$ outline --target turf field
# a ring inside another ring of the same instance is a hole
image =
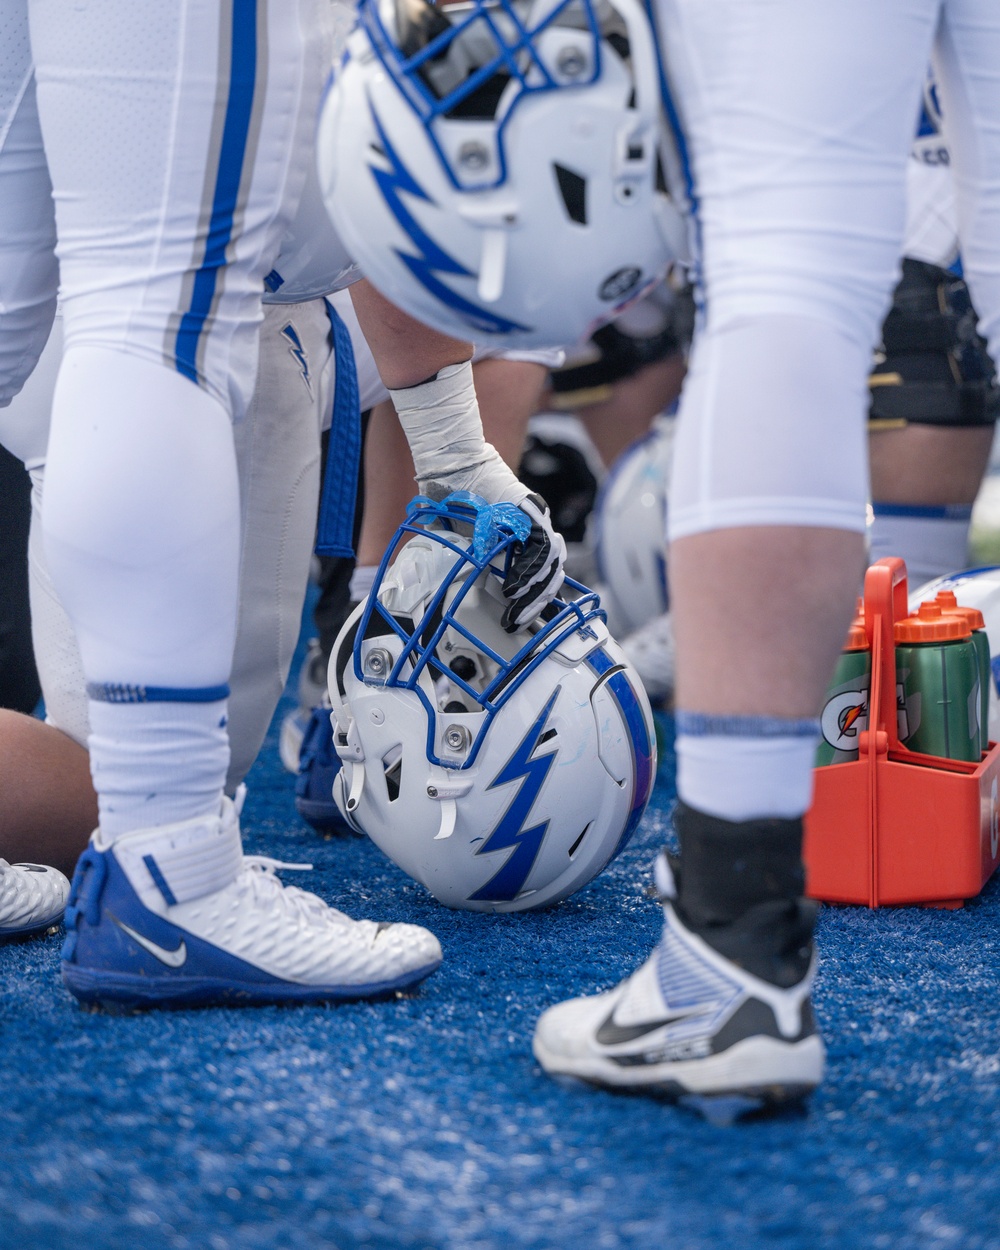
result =
[[[551,1001],[612,984],[643,958],[658,935],[658,908],[642,896],[653,854],[664,839],[673,792],[673,758],[666,752],[651,807],[633,844],[600,880],[560,907],[539,915],[492,917],[444,911],[362,839],[320,841],[293,813],[291,780],[276,761],[276,724],[251,780],[244,825],[248,849],[316,864],[311,887],[352,914],[417,921],[434,929],[445,947],[445,964],[412,999],[324,1008],[217,1010],[118,1017],[79,1011],[57,978],[59,937],[0,950],[0,1250],[99,1250],[172,1247],[196,1250],[387,1247],[421,1250],[566,1247],[570,1250],[887,1247],[1000,1248],[1000,887],[961,911],[826,909],[821,920],[822,964],[816,1003],[829,1048],[829,1079],[805,1111],[726,1127],[662,1104],[558,1085],[542,1076],[528,1049],[535,1017]]]

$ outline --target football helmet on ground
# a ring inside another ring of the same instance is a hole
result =
[[[348,249],[375,285],[413,316],[459,338],[514,347],[577,342],[652,285],[685,250],[685,224],[662,188],[659,83],[653,35],[640,0],[472,0],[457,4],[433,4],[425,0],[361,0],[342,67],[323,105],[318,134],[320,180],[328,209]]]
[[[525,524],[517,508],[487,504],[473,496],[452,496],[440,503],[417,497],[382,562],[370,597],[349,619],[334,648],[330,671],[335,745],[343,766],[335,782],[335,797],[346,818],[447,906],[505,913],[553,904],[584,886],[625,846],[642,816],[655,779],[656,749],[651,711],[640,682],[607,631],[597,596],[576,583],[567,583],[576,600],[555,600],[536,621],[509,634],[502,627],[504,571]]]

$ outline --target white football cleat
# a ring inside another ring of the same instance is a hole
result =
[[[285,865],[263,856],[243,856],[236,812],[226,798],[220,814],[131,833],[104,847],[97,832],[77,867],[66,915],[67,939],[63,949],[63,976],[68,987],[81,1001],[130,1007],[301,1002],[377,997],[410,987],[437,969],[442,949],[433,934],[415,925],[354,920],[304,890],[282,885],[275,870],[309,866]]]
[[[800,1099],[820,1082],[824,1067],[824,1048],[814,1024],[810,1000],[814,961],[801,982],[783,989],[749,973],[720,954],[682,924],[670,903],[665,903],[663,937],[650,956],[634,974],[607,993],[564,1001],[547,1010],[536,1024],[533,1052],[547,1074],[573,1077],[614,1090],[663,1096],[681,1102],[715,1098],[742,1099],[747,1109]]]
[[[22,863],[11,865],[0,858],[0,941],[28,937],[41,934],[61,923],[70,890],[70,883],[62,873],[52,867]]]

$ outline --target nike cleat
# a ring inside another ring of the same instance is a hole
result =
[[[338,808],[333,796],[334,781],[342,766],[334,746],[330,703],[326,701],[314,709],[301,743],[298,774],[295,789],[295,806],[299,814],[308,824],[321,833],[350,833],[355,832]]]
[[[68,988],[82,1003],[122,1008],[327,1001],[382,997],[415,985],[439,967],[442,955],[437,938],[415,925],[355,921],[307,891],[283,885],[275,870],[308,866],[283,864],[263,856],[243,856],[236,813],[230,800],[223,800],[222,814],[131,833],[104,847],[97,831],[76,869],[66,915],[67,938],[63,948],[63,978]]]
[[[755,976],[723,956],[684,925],[669,902],[665,902],[663,938],[645,963],[625,981],[607,993],[560,1002],[542,1015],[536,1027],[532,1050],[549,1075],[570,1077],[617,1091],[655,1095],[692,1105],[708,1114],[711,1101],[724,1100],[739,1114],[803,1098],[822,1080],[825,1047],[815,1029],[810,999],[814,960],[800,982],[783,989]]]
[[[40,935],[61,924],[71,884],[62,873],[52,867],[22,863],[11,865],[0,858],[0,942]]]

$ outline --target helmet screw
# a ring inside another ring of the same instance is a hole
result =
[[[434,798],[438,796],[438,791],[436,787],[432,785],[428,785],[426,792],[429,797]]]
[[[367,675],[377,679],[385,679],[391,667],[391,657],[388,651],[382,648],[375,648],[368,653],[365,659],[364,668]]]
[[[446,745],[451,751],[458,752],[462,751],[468,746],[469,736],[468,730],[463,726],[454,724],[446,728],[444,735],[444,740]]]
[[[587,66],[587,59],[579,48],[569,46],[560,50],[556,57],[556,65],[559,72],[564,76],[571,79],[580,77],[584,72]]]
[[[486,168],[490,162],[489,152],[483,144],[475,141],[468,141],[459,148],[458,155],[458,163],[469,171],[477,172]]]

